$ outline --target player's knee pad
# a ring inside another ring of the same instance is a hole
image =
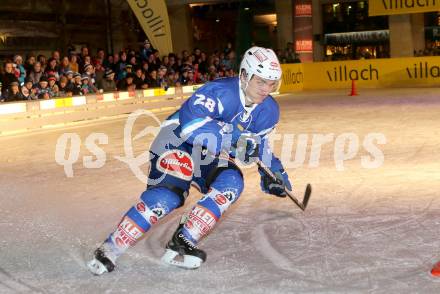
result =
[[[232,169],[228,169],[221,172],[214,181],[211,185],[209,192],[198,202],[199,205],[208,209],[214,214],[216,218],[219,218],[229,207],[233,203],[238,199],[242,192],[244,187],[244,183],[243,178],[240,172],[236,170]]]
[[[155,224],[162,218],[181,205],[181,200],[180,196],[165,187],[154,187],[143,192],[138,203],[133,206],[127,213],[126,215],[136,223],[141,228],[145,231],[149,230],[151,226]]]

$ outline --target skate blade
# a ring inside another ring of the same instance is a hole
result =
[[[189,269],[195,269],[199,268],[203,260],[197,257],[189,255],[182,255],[184,256],[179,255],[179,253],[170,249],[166,249],[166,250],[165,254],[161,257],[162,262],[182,268]],[[181,259],[183,256],[183,260],[178,260],[179,256]]]
[[[91,272],[95,275],[101,275],[109,271],[107,269],[101,262],[96,259],[93,259],[87,263],[87,266],[90,272]]]

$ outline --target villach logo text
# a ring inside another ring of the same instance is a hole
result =
[[[436,6],[438,2],[435,0],[382,0],[382,2],[384,9],[389,10],[406,8],[423,7],[436,7]]]
[[[355,80],[379,80],[379,71],[370,64],[365,68],[359,69],[353,68],[355,69],[348,68],[346,65],[342,66],[334,67],[333,70],[328,70],[326,71],[329,81],[332,82],[346,81]]]
[[[411,67],[407,67],[406,70],[407,74],[410,79],[420,79],[439,78],[440,76],[440,67],[437,65],[432,65],[432,66],[427,62],[419,62],[418,64],[416,63]]]

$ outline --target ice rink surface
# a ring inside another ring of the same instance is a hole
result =
[[[304,163],[300,157],[288,171],[298,194],[302,194],[306,184],[311,182],[314,190],[308,207],[304,213],[291,201],[270,196],[260,191],[258,174],[255,168],[244,170],[246,187],[238,202],[230,208],[217,227],[199,246],[208,253],[208,260],[197,270],[185,270],[164,265],[160,261],[164,246],[176,228],[180,215],[202,196],[193,189],[185,205],[160,222],[131,250],[118,260],[118,267],[113,273],[98,277],[91,275],[85,266],[93,251],[115,227],[126,210],[138,200],[145,187],[128,165],[114,157],[124,155],[124,128],[126,117],[22,135],[0,138],[0,211],[0,293],[251,293],[440,293],[440,278],[431,278],[429,271],[440,255],[440,89],[416,89],[360,90],[360,96],[350,97],[347,90],[296,93],[277,97],[281,107],[281,120],[276,133],[295,135],[287,146],[293,147],[290,158],[294,161],[300,133],[306,139]],[[67,177],[62,166],[55,161],[56,142],[63,133],[77,133],[82,142],[78,160],[73,166],[73,177]],[[105,133],[108,137],[108,144],[99,145],[106,156],[104,166],[92,170],[83,166],[83,157],[93,155],[85,146],[86,138],[93,133]],[[374,144],[384,155],[384,163],[376,168],[364,168],[362,159],[373,158],[363,144],[368,134],[383,134],[387,144]],[[359,139],[348,160],[342,161],[334,153],[343,138]],[[315,134],[326,135],[330,142],[322,145],[317,162],[316,152],[312,155],[312,139]],[[146,136],[134,141],[134,152],[137,156],[148,148],[152,136]],[[133,134],[139,132],[148,124],[147,119],[139,119],[135,124]],[[275,141],[275,154],[280,154],[282,146]]]

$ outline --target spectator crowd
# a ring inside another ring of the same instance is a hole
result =
[[[0,73],[0,102],[27,100],[47,99],[116,91],[132,91],[136,89],[143,89],[160,87],[164,88],[204,83],[218,78],[236,75],[238,66],[235,53],[229,43],[223,50],[219,50],[209,55],[197,48],[190,52],[185,50],[178,54],[171,53],[161,57],[158,51],[151,47],[150,43],[147,39],[139,50],[126,49],[114,54],[106,54],[103,49],[98,49],[93,57],[90,53],[89,48],[83,47],[79,53],[71,52],[62,57],[59,51],[53,51],[50,56],[28,54],[24,60],[22,55],[16,55],[11,59],[5,60]]]

